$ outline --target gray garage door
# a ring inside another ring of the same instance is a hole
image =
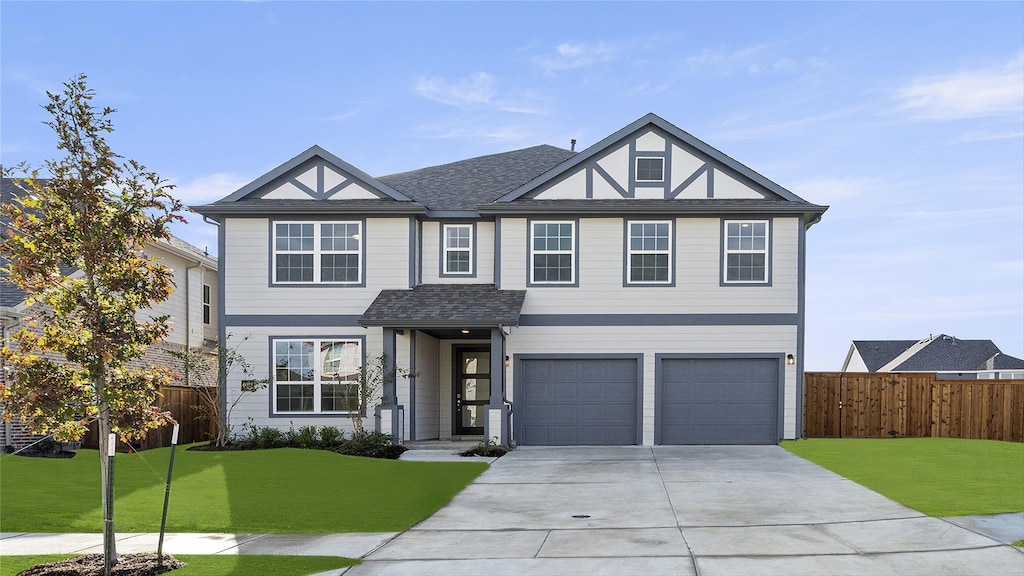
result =
[[[636,359],[618,359],[588,358],[584,359],[522,359],[516,381],[515,399],[515,418],[519,422],[517,443],[525,445],[637,445],[638,399],[638,367]]]
[[[661,444],[775,444],[779,441],[778,425],[778,359],[663,359],[661,367],[661,383],[659,395],[659,424]]]

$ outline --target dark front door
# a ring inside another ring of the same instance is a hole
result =
[[[455,348],[453,373],[454,377],[454,435],[482,435],[484,431],[484,419],[486,415],[486,406],[489,402],[491,381],[490,368],[490,348],[485,346],[460,346]]]

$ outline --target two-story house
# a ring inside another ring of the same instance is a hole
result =
[[[800,436],[804,337],[805,233],[825,212],[654,114],[648,114],[581,152],[540,146],[374,178],[316,145],[218,202],[193,208],[219,223],[221,335],[251,336],[240,351],[272,381],[267,389],[244,397],[234,411],[235,423],[277,426],[330,425],[345,427],[350,418],[355,375],[361,364],[381,356],[414,374],[386,384],[377,413],[377,428],[405,440],[484,438],[524,445],[771,444]],[[229,374],[225,402],[239,397],[240,375]]]
[[[139,312],[139,318],[168,315],[170,331],[164,340],[148,348],[142,357],[129,363],[134,366],[163,365],[173,369],[174,363],[166,351],[187,348],[195,351],[212,353],[219,334],[216,311],[218,290],[217,261],[207,252],[173,236],[167,239],[151,243],[146,248],[145,253],[171,269],[175,288],[167,299]],[[0,271],[0,343],[6,343],[10,335],[22,327],[29,310],[25,292],[8,280],[6,272]],[[19,419],[5,421],[0,428],[0,446],[19,449],[41,438],[29,433]],[[14,198],[24,193],[11,178],[3,178],[0,190],[0,202],[11,203]],[[6,232],[8,222],[0,220],[0,231]],[[65,273],[72,275],[82,272],[66,268]],[[7,373],[0,369],[0,383]]]

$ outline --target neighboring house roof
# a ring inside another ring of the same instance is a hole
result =
[[[544,172],[575,156],[575,152],[548,145],[541,145],[504,153],[494,154],[401,173],[383,176],[378,179],[433,210],[452,211],[475,211],[479,205],[491,202]]]
[[[860,355],[868,370],[873,372],[878,370],[892,360],[915,344],[917,340],[894,340],[866,341],[863,340],[859,341],[853,341],[853,345]]]
[[[1024,368],[1024,361],[1001,353],[998,347],[990,340],[965,340],[947,335],[941,334],[918,341],[900,340],[866,341],[853,341],[853,346],[860,355],[868,370],[874,372],[912,372],[916,371],[967,372],[990,370]]]
[[[522,290],[499,290],[492,284],[424,284],[409,290],[383,290],[369,306],[359,320],[361,326],[388,326],[406,328],[430,327],[435,328],[464,328],[510,326],[517,325],[526,292]]]

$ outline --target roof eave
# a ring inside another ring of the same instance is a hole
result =
[[[513,319],[508,318],[504,319],[461,321],[447,319],[433,320],[409,320],[403,319],[365,320],[361,318],[357,321],[360,326],[367,327],[383,327],[413,329],[449,329],[498,328],[506,326],[518,326],[519,318]]]
[[[778,205],[706,205],[699,206],[682,204],[678,206],[664,205],[644,205],[636,203],[624,203],[620,205],[587,205],[584,200],[580,204],[553,206],[525,206],[514,203],[492,204],[480,206],[478,210],[481,216],[503,216],[540,214],[547,215],[620,215],[624,214],[639,215],[661,215],[672,214],[680,216],[700,215],[749,214],[794,215],[804,216],[805,220],[814,223],[829,207],[809,204],[800,204],[782,203]]]
[[[370,216],[380,215],[384,216],[405,215],[418,216],[428,214],[427,208],[418,202],[397,202],[393,205],[384,205],[371,207],[355,205],[351,206],[325,205],[314,206],[308,205],[281,205],[269,206],[226,204],[211,204],[195,206],[190,206],[190,209],[204,216],[215,218],[219,216],[258,217],[270,217],[282,215],[340,215],[351,216],[355,215]]]

